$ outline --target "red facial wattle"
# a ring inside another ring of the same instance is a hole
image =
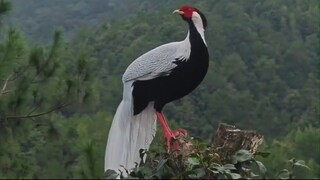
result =
[[[196,9],[190,6],[184,5],[186,6],[182,6],[179,10],[183,12],[183,17],[186,18],[191,19],[192,17],[193,12],[196,10]]]

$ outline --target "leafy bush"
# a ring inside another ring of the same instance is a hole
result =
[[[124,177],[122,172],[120,176],[121,179],[203,179],[238,179],[267,178],[266,175],[267,169],[262,162],[256,160],[256,156],[260,156],[265,158],[270,154],[265,152],[258,152],[252,153],[248,150],[240,149],[233,154],[229,154],[220,150],[221,147],[216,147],[201,140],[202,139],[181,137],[172,143],[180,143],[180,149],[167,153],[165,146],[157,144],[148,151],[140,150],[141,163],[132,169],[127,171],[128,177]],[[269,177],[272,178],[283,179],[294,178],[293,171],[298,167],[306,168],[309,169],[302,160],[290,159],[289,162],[291,168],[287,168],[281,169],[277,172],[273,173],[275,177]],[[117,171],[109,170],[105,172],[105,178],[110,179],[117,177],[119,175],[115,172]],[[148,159],[144,163],[142,159],[146,154]]]

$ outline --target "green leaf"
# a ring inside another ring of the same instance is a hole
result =
[[[307,169],[311,169],[304,163],[306,162],[302,160],[298,160],[292,165],[296,166],[303,167]]]
[[[201,177],[205,176],[205,170],[201,167],[193,170],[196,174],[198,179],[199,178],[203,178]]]
[[[228,178],[226,179],[233,179],[232,176],[232,174],[227,172],[223,174]]]
[[[199,165],[200,163],[199,159],[195,157],[190,157],[189,156],[188,161],[191,165]]]
[[[284,179],[288,179],[289,178],[289,174],[290,174],[289,170],[285,169],[284,169],[279,172],[278,173],[276,176],[276,178]]]
[[[235,166],[232,164],[226,164],[222,166],[226,169],[232,170],[236,170]]]
[[[230,173],[230,174],[233,180],[234,179],[240,179],[241,177],[241,175],[236,173]]]
[[[109,169],[104,173],[104,178],[107,179],[116,179],[119,175],[116,171]]]
[[[252,172],[250,172],[250,173],[251,178],[255,178],[260,176]]]
[[[212,163],[211,166],[213,168],[217,168],[221,167],[221,165],[217,163]]]
[[[255,162],[257,165],[261,174],[264,174],[262,175],[266,174],[267,170],[263,163],[259,161],[255,161]]]
[[[238,151],[237,151],[235,155],[232,156],[233,160],[233,162],[243,162],[248,161],[253,159],[253,154],[246,150],[240,150]]]
[[[197,149],[200,150],[205,150],[207,148],[207,144],[204,142],[201,142],[197,143]]]
[[[262,152],[258,151],[260,152],[255,152],[254,156],[255,155],[258,155],[263,157],[264,158],[270,157],[268,156],[272,153],[266,152]]]
[[[218,174],[219,172],[219,171],[211,169],[210,167],[209,170],[210,171],[215,174]]]
[[[169,160],[167,159],[161,159],[161,160],[158,165],[157,167],[157,171],[160,171],[158,170],[162,169],[163,165]]]
[[[192,170],[188,171],[186,171],[175,177],[172,179],[182,179],[190,176],[191,175],[195,175],[196,173]]]
[[[297,161],[295,160],[297,159],[293,158],[288,161],[293,164]]]

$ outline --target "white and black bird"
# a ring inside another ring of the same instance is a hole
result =
[[[160,121],[165,136],[167,140],[168,150],[170,150],[170,139],[187,132],[185,130],[171,131],[163,115],[162,110],[165,105],[170,102],[181,98],[185,96],[195,89],[202,81],[207,73],[209,62],[209,56],[205,39],[204,32],[207,25],[207,21],[204,15],[198,9],[186,5],[175,11],[173,13],[181,15],[182,19],[188,23],[189,29],[187,36],[183,41],[168,43],[155,48],[139,57],[130,64],[123,75],[122,79],[123,83],[123,99],[118,107],[109,132],[105,156],[105,170],[110,169],[117,171],[123,166],[127,169],[135,168],[135,163],[140,163],[139,149],[148,149],[156,132],[156,118]]]

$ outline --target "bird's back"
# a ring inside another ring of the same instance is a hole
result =
[[[176,59],[169,61],[173,67],[168,74],[162,75],[152,79],[142,80],[138,80],[134,82],[133,96],[134,100],[134,113],[137,114],[143,110],[147,106],[148,102],[153,101],[155,102],[155,108],[157,111],[161,111],[164,105],[170,102],[183,97],[191,92],[201,83],[205,76],[207,72],[209,61],[209,56],[206,44],[202,41],[200,35],[195,35],[188,39],[195,42],[192,45],[188,47],[185,45],[190,50],[189,56],[174,56]],[[174,44],[176,45],[175,49],[179,49],[183,52],[186,52],[186,50],[181,50],[183,47],[178,47],[182,44]],[[196,38],[192,40],[191,38]]]

